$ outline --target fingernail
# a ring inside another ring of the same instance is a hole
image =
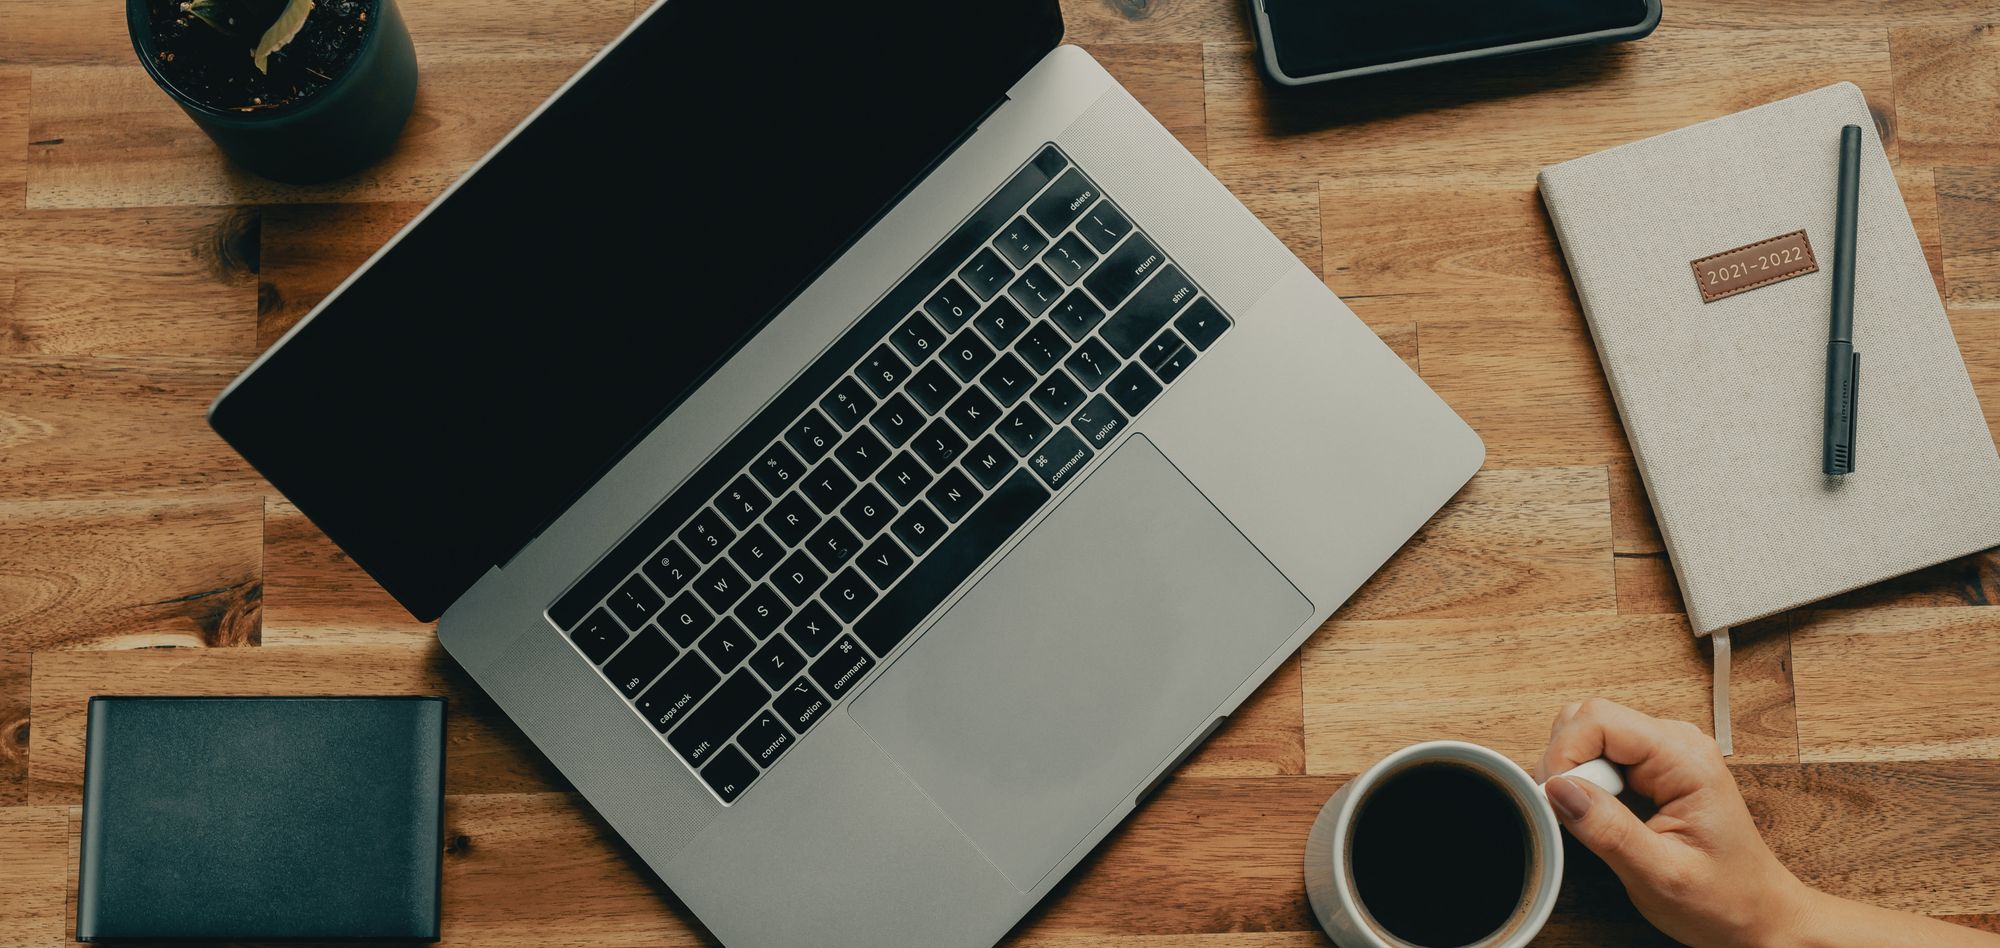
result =
[[[1566,822],[1574,823],[1584,817],[1591,805],[1592,800],[1589,794],[1570,777],[1557,777],[1550,780],[1545,786],[1545,790],[1555,811]]]

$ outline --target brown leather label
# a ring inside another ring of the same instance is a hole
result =
[[[1702,300],[1706,303],[1794,277],[1815,272],[1818,268],[1805,231],[1799,230],[1691,261],[1691,265]]]

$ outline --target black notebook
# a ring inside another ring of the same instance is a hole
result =
[[[120,938],[236,940],[438,938],[445,702],[442,698],[402,697],[186,698],[94,697],[90,702],[76,932],[78,941]]]

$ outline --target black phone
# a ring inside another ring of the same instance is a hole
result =
[[[1300,85],[1442,63],[1544,50],[1558,47],[1632,40],[1648,35],[1658,24],[1662,11],[1660,0],[1331,0],[1249,0],[1264,70],[1274,81],[1286,85]]]

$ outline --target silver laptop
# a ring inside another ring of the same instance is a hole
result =
[[[441,643],[723,944],[740,946],[984,946],[999,940],[1468,479],[1484,458],[1477,436],[1084,50],[1064,45],[1055,2],[770,4],[659,2],[239,377],[210,410],[212,425],[418,618],[438,617]]]

